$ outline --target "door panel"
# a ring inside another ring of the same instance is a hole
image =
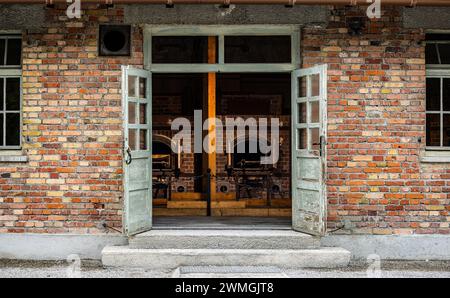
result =
[[[300,69],[293,72],[292,79],[292,149],[292,213],[293,229],[299,231],[315,235],[324,235],[326,226],[326,193],[324,180],[326,168],[325,164],[326,158],[326,139],[327,81],[327,65],[322,65],[306,69]]]
[[[124,207],[124,230],[127,235],[133,235],[151,229],[152,225],[152,173],[151,150],[151,119],[152,115],[151,108],[151,74],[147,71],[123,66],[122,69],[123,76],[122,80],[123,86],[122,85],[124,120],[124,133],[125,137],[124,146]]]

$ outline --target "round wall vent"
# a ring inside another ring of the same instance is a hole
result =
[[[100,25],[99,56],[130,56],[131,32],[131,26],[127,25]]]

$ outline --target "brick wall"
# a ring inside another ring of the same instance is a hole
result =
[[[304,67],[325,63],[329,64],[328,91],[328,226],[329,230],[338,229],[342,233],[394,234],[449,233],[450,167],[446,164],[421,164],[420,155],[424,148],[425,134],[425,71],[424,34],[422,30],[403,30],[399,8],[389,8],[380,20],[369,21],[363,12],[353,8],[333,9],[330,25],[326,29],[304,28],[302,50]],[[350,36],[345,23],[351,18],[361,16],[367,23],[360,36]]]
[[[338,232],[366,233],[370,234],[449,233],[450,167],[446,164],[426,164],[419,162],[425,139],[425,72],[423,30],[403,29],[398,8],[392,8],[379,20],[367,23],[361,36],[350,36],[347,31],[346,17],[366,15],[355,9],[343,8],[333,10],[328,28],[306,27],[302,35],[302,54],[305,67],[325,63],[329,64],[328,125],[328,217],[330,230],[346,226]],[[120,86],[120,65],[127,64],[142,66],[143,62],[141,29],[133,26],[133,53],[131,58],[97,58],[97,32],[99,23],[122,23],[123,9],[96,10],[94,6],[84,12],[81,20],[66,20],[64,10],[46,10],[49,26],[40,31],[24,32],[23,57],[23,91],[24,151],[29,159],[28,163],[0,164],[0,232],[65,233],[102,233],[108,231],[101,226],[104,222],[109,226],[120,228],[122,221],[122,138]]]
[[[123,19],[123,9],[96,10],[92,7],[84,12],[81,20],[67,20],[65,10],[51,9],[46,11],[48,27],[38,31],[26,31],[23,36],[23,119],[24,151],[30,162],[22,164],[0,164],[0,232],[10,232],[57,233],[61,232],[90,233],[104,232],[103,223],[120,229],[122,222],[122,129],[120,84],[121,72],[120,67],[124,64],[143,65],[142,34],[139,28],[133,27],[132,58],[97,57],[98,23],[121,23]]]

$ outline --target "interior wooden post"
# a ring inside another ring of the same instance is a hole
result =
[[[204,119],[211,118],[216,119],[216,72],[212,72],[207,74],[207,95],[204,99],[203,109]],[[215,124],[209,126],[208,134],[214,138],[214,142],[211,142],[210,147],[209,153],[204,153],[204,162],[203,162],[205,171],[208,167],[211,171],[211,175],[215,176],[217,172],[216,169],[216,143],[215,139],[216,133],[216,128]],[[217,38],[214,36],[208,36],[208,64],[216,64],[217,56]],[[214,200],[216,199],[216,179],[211,179],[210,187],[211,193],[211,199]]]

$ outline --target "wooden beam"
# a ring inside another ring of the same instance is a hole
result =
[[[207,75],[207,94],[204,100],[203,109],[204,118],[206,119],[209,118],[216,119],[216,72],[209,72]],[[216,129],[215,124],[211,124],[208,129],[208,134],[215,140],[209,144],[209,153],[204,153],[204,171],[209,168],[211,171],[211,175],[215,176],[217,172],[216,167],[216,143],[215,139],[216,135]],[[214,36],[208,36],[208,64],[215,64],[217,59],[217,38]],[[210,187],[211,193],[211,199],[214,200],[216,199],[216,179],[211,179]]]

